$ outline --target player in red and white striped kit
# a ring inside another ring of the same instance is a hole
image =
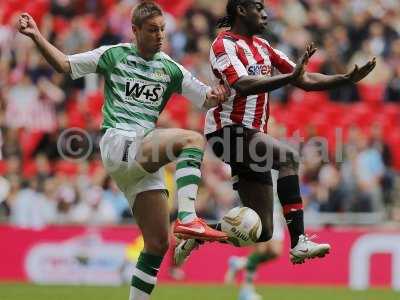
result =
[[[278,170],[277,190],[291,237],[291,249],[290,254],[292,263],[303,263],[307,258],[322,257],[330,251],[329,244],[318,244],[309,240],[304,232],[302,200],[300,194],[298,173],[299,155],[294,149],[267,134],[266,130],[268,118],[270,114],[268,92],[288,84],[294,85],[307,91],[316,90],[324,90],[358,82],[370,73],[375,66],[375,58],[361,67],[355,66],[353,70],[345,74],[328,75],[304,72],[299,68],[317,49],[312,45],[308,46],[302,61],[298,67],[284,54],[274,48],[264,39],[257,36],[265,31],[267,24],[267,15],[263,0],[228,0],[226,16],[219,21],[219,27],[226,27],[230,30],[220,32],[213,44],[210,53],[210,61],[216,81],[229,85],[233,91],[229,100],[208,111],[206,119],[205,133],[209,143],[216,155],[231,165],[232,174],[237,181],[233,187],[238,190],[243,204],[256,210],[262,219],[263,229],[259,242],[269,241],[273,232],[273,192],[270,169]],[[189,247],[181,246],[188,253],[196,244],[192,242]],[[271,76],[275,68],[282,75]]]
[[[268,86],[264,85],[257,91],[253,91],[252,86],[247,86],[248,91],[237,90],[234,84],[245,76],[250,76],[262,80],[270,80],[274,67],[284,74],[292,73],[296,65],[287,56],[271,47],[267,41],[258,37],[253,37],[249,38],[229,31],[225,31],[220,33],[214,42],[210,51],[210,59],[216,82],[226,83],[237,91],[226,104],[217,106],[213,109],[208,111],[205,132],[207,134],[218,130],[226,126],[237,124],[263,132],[266,132],[267,122],[269,115],[269,107],[268,94],[265,89],[272,90],[271,83],[267,83]],[[290,76],[283,76],[275,78],[276,88],[292,82],[295,78]]]
[[[291,77],[296,65],[283,53],[275,49],[264,39],[257,36],[265,31],[267,24],[267,16],[263,0],[228,0],[227,16],[220,20],[219,27],[230,27],[230,30],[221,32],[212,45],[210,56],[211,65],[216,80],[229,85],[235,92],[228,101],[208,111],[206,121],[205,134],[216,155],[231,165],[233,174],[238,180],[234,187],[238,190],[243,204],[257,210],[263,222],[263,231],[259,242],[270,240],[273,231],[272,216],[272,187],[270,173],[271,168],[280,171],[277,186],[278,196],[281,202],[291,237],[291,260],[295,263],[302,263],[305,259],[325,255],[330,249],[328,244],[319,245],[308,240],[304,232],[302,202],[299,189],[298,166],[298,154],[287,145],[269,136],[266,132],[268,118],[270,114],[268,92],[287,84],[292,84],[305,90],[322,90],[354,83],[365,77],[375,66],[375,59],[360,68],[356,67],[348,74],[330,75],[303,72],[297,77]],[[316,50],[312,44],[306,49],[306,56],[310,57]],[[277,69],[282,75],[271,77],[273,69]]]

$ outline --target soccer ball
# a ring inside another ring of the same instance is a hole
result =
[[[221,223],[221,227],[222,231],[226,233],[229,237],[228,242],[238,247],[246,246],[254,244],[259,238],[261,234],[262,228],[261,220],[259,216],[255,211],[250,208],[246,207],[234,207],[223,217]]]

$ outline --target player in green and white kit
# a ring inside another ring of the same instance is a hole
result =
[[[43,56],[57,71],[70,74],[73,79],[92,73],[102,74],[105,79],[105,101],[103,107],[104,121],[102,127],[104,134],[100,142],[101,155],[105,168],[118,185],[129,201],[143,236],[145,246],[138,260],[132,279],[130,300],[148,300],[156,283],[157,274],[164,255],[168,248],[168,239],[169,223],[167,201],[167,194],[160,168],[172,161],[177,160],[176,173],[177,195],[179,207],[178,219],[174,227],[175,235],[185,238],[194,238],[204,240],[227,240],[226,234],[211,228],[196,216],[194,205],[201,176],[200,168],[205,142],[202,134],[182,129],[155,129],[157,119],[174,91],[181,93],[193,102],[196,106],[208,108],[226,100],[228,92],[222,85],[212,89],[195,79],[187,70],[160,51],[164,37],[165,22],[161,8],[153,2],[146,1],[141,3],[132,12],[132,29],[136,39],[136,45],[129,43],[103,47],[87,52],[68,56],[49,43],[40,33],[33,18],[26,12],[19,17],[18,30],[32,39]]]

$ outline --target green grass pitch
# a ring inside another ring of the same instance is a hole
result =
[[[24,284],[5,283],[0,285],[0,299],[3,300],[128,300],[129,286],[117,287],[55,286],[44,286]],[[257,291],[262,294],[264,300],[374,300],[400,300],[400,294],[388,289],[373,289],[366,291],[351,291],[345,288],[333,287],[313,287],[285,286],[258,286]],[[154,300],[171,300],[175,299],[204,300],[233,300],[237,299],[238,287],[234,286],[214,285],[159,285],[155,290],[151,299]]]

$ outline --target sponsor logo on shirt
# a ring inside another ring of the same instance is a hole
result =
[[[127,79],[125,83],[125,100],[135,100],[143,103],[149,105],[155,106],[159,106],[162,102],[163,96],[166,90],[166,86],[163,84],[157,82],[153,82],[135,78],[133,79]]]
[[[272,70],[271,66],[270,66],[258,64],[254,65],[251,65],[247,67],[248,74],[251,75],[257,76],[260,75],[265,75],[269,76],[272,74]]]

